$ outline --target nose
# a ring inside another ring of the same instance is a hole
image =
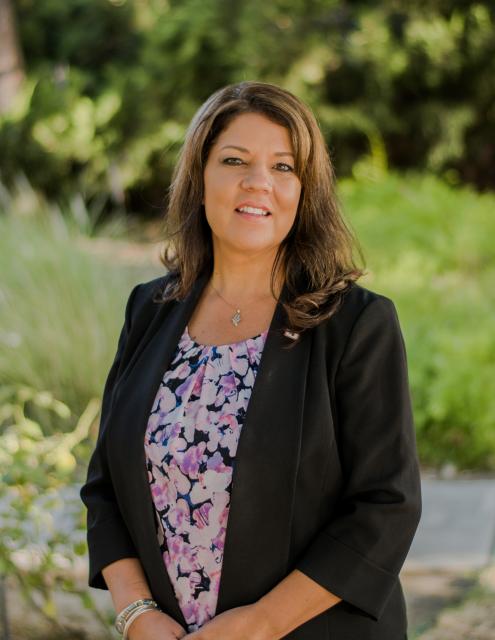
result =
[[[248,190],[270,191],[272,188],[272,178],[268,169],[260,164],[249,166],[242,180],[242,187]]]

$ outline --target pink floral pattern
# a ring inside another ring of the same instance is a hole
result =
[[[240,434],[268,330],[244,341],[217,346],[201,345],[191,339],[187,326],[182,335],[168,371],[164,374],[149,417],[144,442],[150,488],[158,523],[158,540],[166,568],[190,632],[195,631],[215,615],[219,589],[235,459]]]

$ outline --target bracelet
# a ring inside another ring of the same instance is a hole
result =
[[[151,611],[157,611],[158,609],[157,607],[148,605],[143,605],[143,606],[136,608],[126,622],[123,634],[123,640],[128,640],[128,634],[130,627],[136,618],[145,613]]]
[[[135,601],[130,604],[119,613],[115,621],[115,627],[119,634],[123,635],[125,628],[126,624],[133,612],[140,608],[144,606],[149,607],[154,609],[158,609],[158,604],[152,599],[147,598]]]

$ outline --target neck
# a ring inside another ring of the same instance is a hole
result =
[[[223,256],[215,255],[213,271],[210,280],[210,285],[226,299],[234,305],[240,305],[243,301],[247,302],[271,298],[278,299],[283,285],[282,277],[280,275],[276,278],[274,288],[275,298],[273,298],[270,285],[271,271],[273,264],[273,258],[269,260],[259,255],[247,257],[243,256],[236,256],[231,259],[227,259]]]

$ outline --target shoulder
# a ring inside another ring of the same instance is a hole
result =
[[[335,316],[335,320],[343,323],[351,327],[360,319],[362,315],[383,318],[389,318],[397,315],[394,302],[388,297],[365,287],[355,282],[353,282],[343,296],[342,302]]]
[[[135,291],[135,298],[136,304],[146,304],[151,302],[160,303],[160,299],[171,281],[173,280],[173,275],[167,272],[166,274],[148,281],[138,284],[133,291]]]
[[[126,318],[128,323],[132,324],[137,317],[147,316],[148,317],[155,315],[162,306],[164,304],[162,300],[164,292],[172,280],[172,275],[168,273],[164,275],[145,282],[140,283],[135,286],[130,293],[126,307]]]
[[[336,372],[344,362],[374,362],[378,368],[379,363],[389,362],[395,358],[403,358],[405,346],[398,316],[394,302],[388,297],[354,282],[346,292],[336,313],[317,326],[314,335],[316,349],[324,353],[329,368]]]
[[[354,282],[349,287],[344,293],[340,304],[335,313],[323,321],[315,328],[317,339],[329,358],[334,358],[337,362],[345,350],[352,345],[365,343],[379,345],[384,341],[401,334],[398,316],[394,302],[386,296]]]

